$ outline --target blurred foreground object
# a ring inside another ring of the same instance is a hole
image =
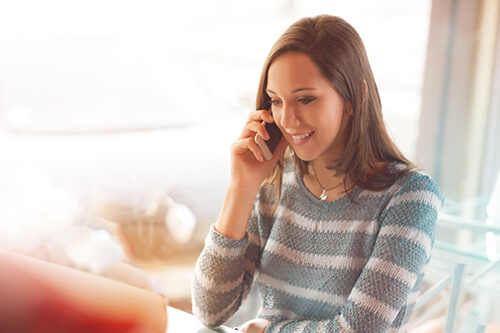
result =
[[[167,323],[165,299],[160,295],[147,290],[131,286],[121,282],[7,251],[0,249],[0,321],[0,332],[121,332],[148,333],[165,332]]]
[[[168,230],[172,235],[177,242],[181,244],[186,244],[192,239],[197,222],[196,216],[186,205],[179,203],[175,202],[172,198],[167,196],[164,200],[168,202],[167,203],[168,210],[166,214],[165,221]]]

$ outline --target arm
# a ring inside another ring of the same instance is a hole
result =
[[[254,273],[259,261],[259,239],[257,231],[247,221],[256,219],[256,215],[252,213],[252,208],[261,184],[274,168],[286,147],[286,142],[283,138],[271,161],[264,161],[260,149],[254,141],[254,137],[257,132],[266,139],[267,135],[261,120],[272,121],[272,117],[268,111],[254,111],[250,116],[238,140],[231,147],[231,157],[230,180],[225,195],[219,217],[215,225],[211,229],[207,238],[204,249],[197,262],[195,269],[192,288],[193,294],[193,312],[206,326],[217,326],[222,324],[230,318],[238,309],[244,299],[247,295],[253,280]]]
[[[265,332],[386,332],[389,327],[399,327],[409,320],[423,275],[423,269],[430,257],[438,208],[440,208],[442,201],[437,185],[427,176],[417,176],[410,181],[406,182],[392,198],[380,216],[380,229],[372,254],[350,294],[340,314],[328,320],[288,320],[272,322]]]
[[[240,240],[232,240],[217,232],[213,225],[206,240],[205,247],[197,261],[193,277],[192,292],[193,313],[201,322],[210,327],[220,326],[235,314],[248,294],[252,283],[257,263],[259,259],[255,251],[257,247],[250,244],[247,236]]]
[[[254,139],[256,133],[267,139],[269,135],[261,121],[274,122],[270,112],[264,110],[252,112],[249,117],[238,140],[231,146],[231,156],[230,177],[229,184],[226,190],[220,214],[215,227],[217,231],[229,238],[234,239],[241,239],[245,236],[246,228],[255,199],[261,185],[265,178],[269,176],[278,162],[286,147],[286,140],[282,138],[271,161],[265,161],[262,153]]]

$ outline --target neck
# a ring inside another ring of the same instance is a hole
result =
[[[343,180],[342,176],[337,174],[335,171],[328,169],[326,165],[322,164],[317,165],[317,162],[311,162],[311,172],[315,178],[318,184],[322,190],[328,191],[338,187],[342,184]]]

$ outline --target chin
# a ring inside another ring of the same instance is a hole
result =
[[[312,154],[309,152],[292,149],[293,153],[300,159],[303,161],[308,162],[310,162],[316,159],[317,157],[317,156]]]

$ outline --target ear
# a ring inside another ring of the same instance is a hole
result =
[[[344,107],[346,111],[347,115],[351,116],[354,115],[354,112],[352,104],[349,102],[348,101]]]
[[[368,95],[368,88],[366,80],[363,80],[364,85],[365,89],[364,94],[364,98],[365,100]]]

